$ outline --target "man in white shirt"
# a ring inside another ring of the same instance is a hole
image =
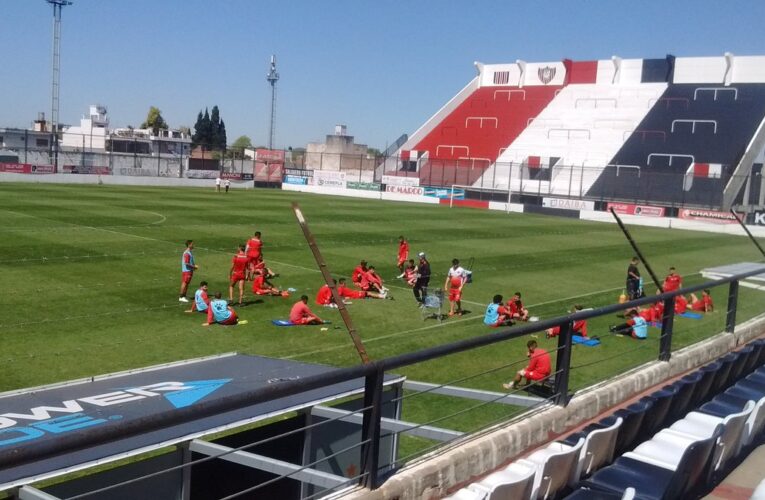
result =
[[[220,192],[221,184],[221,179],[220,175],[218,175],[215,180],[216,190],[218,192]]]
[[[449,268],[444,286],[444,291],[447,292],[450,304],[450,309],[449,316],[453,316],[455,314],[462,315],[461,302],[461,292],[467,278],[467,271],[459,265],[459,259],[452,259],[452,267]]]

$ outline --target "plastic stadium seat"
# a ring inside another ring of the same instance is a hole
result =
[[[731,370],[728,383],[731,385],[738,381],[742,377],[748,375],[750,371],[745,371],[745,369],[750,363],[750,359],[754,351],[754,348],[750,346],[746,346],[740,350],[729,354],[736,357],[736,361]]]
[[[484,500],[486,497],[486,493],[474,491],[467,488],[462,488],[453,494],[445,498],[445,500]]]
[[[749,343],[746,347],[751,349],[751,351],[746,362],[742,373],[746,375],[752,373],[758,366],[758,362],[760,358],[763,346],[763,344],[757,343]]]
[[[526,458],[518,460],[517,463],[537,468],[532,493],[530,498],[543,500],[555,497],[570,481],[575,472],[581,450],[584,444],[585,439],[581,439],[573,446],[557,442],[550,443],[546,448],[536,451]]]
[[[688,405],[688,408],[696,408],[701,404],[709,400],[713,395],[709,394],[711,385],[716,375],[716,371],[711,370],[699,370],[683,377],[681,380],[693,380],[696,376],[700,376],[695,387],[694,392]]]
[[[653,399],[654,403],[652,407],[647,410],[637,437],[640,440],[648,439],[661,429],[664,425],[671,406],[679,389],[670,386],[670,387],[653,392],[648,398]]]
[[[725,377],[721,377],[720,384],[719,382],[717,393],[721,392],[731,385],[736,382],[743,366],[740,361],[741,355],[737,352],[732,352],[723,356],[720,360],[724,367],[728,364],[729,369]]]
[[[723,418],[699,412],[691,412],[683,419],[673,424],[669,429],[661,432],[676,433],[681,436],[687,436],[693,439],[703,439],[712,434],[717,426],[721,425],[723,429],[713,455],[713,472],[727,472],[730,461],[738,457],[745,437],[746,423],[755,407],[755,401],[748,401],[742,411],[729,414]]]
[[[579,488],[565,498],[565,500],[630,500],[634,499],[636,493],[634,488],[627,488],[623,494],[615,493],[606,491],[602,491],[585,488]]]
[[[745,391],[742,393],[735,385],[712,401],[707,403],[699,408],[700,412],[719,417],[723,417],[734,412],[741,411],[750,399],[751,393]],[[765,429],[765,396],[761,396],[756,402],[754,409],[746,422],[745,435],[743,439],[743,446],[748,449],[759,443],[763,436],[763,432]]]
[[[613,424],[617,418],[622,418],[623,422],[618,432],[615,450],[615,455],[619,455],[632,448],[637,439],[644,418],[647,411],[651,409],[655,401],[649,398],[644,398],[636,403],[630,405],[624,409],[617,410],[614,415],[605,419],[601,420],[600,426],[607,427]]]
[[[690,408],[690,404],[694,395],[696,387],[703,375],[697,371],[664,387],[664,389],[675,388],[677,391],[670,407],[665,421],[669,423],[676,421],[686,414]]]
[[[710,394],[713,396],[723,391],[727,387],[724,387],[726,383],[732,366],[732,362],[724,362],[722,357],[719,360],[709,365],[702,367],[701,370],[711,369],[717,372],[710,388]],[[718,365],[713,368],[708,368],[714,365]]]
[[[631,487],[635,489],[638,498],[651,499],[680,499],[692,497],[691,493],[698,489],[705,489],[703,482],[708,475],[712,452],[720,431],[718,430],[709,439],[692,442],[687,448],[675,465],[657,461],[648,462],[640,459],[630,458],[629,453],[615,461],[613,465],[604,468],[594,474],[590,479],[583,482],[581,486],[620,493]]]
[[[587,434],[580,456],[573,478],[569,485],[572,486],[581,479],[589,476],[604,465],[610,463],[613,459],[619,429],[623,422],[622,417],[617,417],[614,423],[609,427],[593,430]]]
[[[700,403],[706,402],[720,392],[718,389],[715,393],[714,388],[717,382],[719,376],[719,372],[723,369],[723,365],[719,361],[715,361],[700,368],[698,371],[702,372],[704,378],[699,382],[704,385],[704,381],[707,376],[711,377],[705,396],[701,399]]]
[[[467,488],[478,493],[482,493],[487,500],[522,499],[531,498],[535,475],[537,471],[537,467],[529,464],[514,462],[504,469],[500,471],[493,473],[477,483],[472,484]]]

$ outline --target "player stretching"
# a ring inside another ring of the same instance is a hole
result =
[[[246,279],[251,281],[254,277],[256,264],[262,259],[262,247],[261,232],[256,230],[253,237],[248,240],[246,246],[246,255],[248,258],[248,270]]]
[[[186,248],[182,255],[181,265],[182,275],[182,279],[178,301],[186,303],[189,302],[186,297],[188,286],[192,279],[193,273],[198,267],[195,263],[192,251],[194,246],[193,240],[186,240],[185,244]]]
[[[247,320],[239,320],[235,312],[222,297],[221,292],[216,292],[214,296],[215,298],[210,302],[210,306],[208,309],[207,320],[208,321],[201,326],[208,326],[212,324],[228,325],[246,324]]]
[[[240,245],[238,253],[232,258],[232,265],[230,270],[229,301],[233,301],[234,286],[238,284],[239,290],[239,300],[238,305],[242,305],[243,301],[245,278],[245,271],[248,264],[249,260],[245,252],[245,245]]]
[[[272,285],[268,280],[268,277],[265,273],[265,271],[256,271],[255,276],[253,280],[252,291],[255,295],[266,296],[279,296],[288,297],[290,292],[280,290]]]
[[[408,258],[409,248],[409,244],[407,240],[403,236],[399,236],[399,240],[398,257],[397,265],[401,274],[397,277],[402,279],[405,275],[405,265]]]
[[[308,296],[302,295],[300,300],[294,304],[290,312],[289,319],[290,322],[295,325],[309,325],[322,324],[325,322],[314,314],[307,305],[308,300]]]

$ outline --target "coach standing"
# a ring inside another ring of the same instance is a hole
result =
[[[429,282],[431,273],[430,266],[425,253],[421,252],[418,255],[419,259],[419,263],[417,267],[417,279],[413,288],[413,292],[416,300],[420,303],[423,303],[427,294],[427,289]]]
[[[641,276],[638,268],[639,258],[634,256],[631,260],[627,270],[626,285],[627,293],[629,300],[634,300],[640,297],[640,282]]]

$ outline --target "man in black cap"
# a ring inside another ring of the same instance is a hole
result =
[[[418,253],[419,261],[417,268],[417,279],[413,288],[414,296],[418,303],[423,303],[427,294],[427,287],[429,283],[431,271],[429,263],[424,252]]]

